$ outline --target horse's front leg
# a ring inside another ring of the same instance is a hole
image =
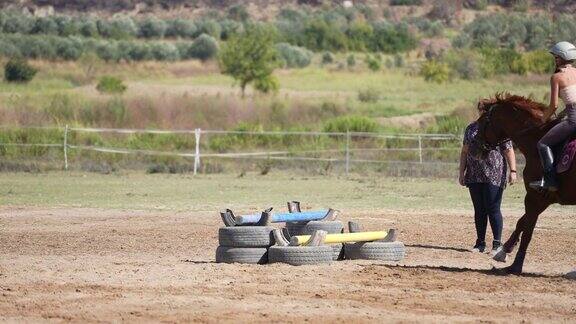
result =
[[[499,262],[505,262],[507,258],[507,254],[513,252],[514,248],[518,242],[521,234],[523,230],[527,217],[525,213],[521,218],[517,221],[515,229],[508,239],[497,251],[493,257],[493,259]]]
[[[509,267],[502,269],[505,273],[520,274],[522,271],[527,249],[529,245],[539,216],[551,203],[551,202],[542,199],[542,197],[529,197],[527,194],[525,201],[526,213],[522,222],[523,227],[521,239],[519,248],[513,263]]]

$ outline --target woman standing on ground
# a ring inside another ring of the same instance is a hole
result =
[[[500,208],[503,193],[507,180],[508,169],[510,170],[508,180],[510,184],[515,183],[517,178],[515,153],[510,141],[504,143],[489,152],[485,158],[479,159],[469,152],[474,152],[476,143],[475,138],[478,132],[478,125],[476,121],[466,127],[460,161],[460,172],[459,181],[461,185],[468,187],[474,208],[477,239],[472,251],[477,252],[484,252],[486,248],[485,238],[487,229],[487,224],[489,219],[493,235],[492,251],[494,252],[501,244],[501,238],[503,226],[503,221]],[[483,107],[484,103],[480,101],[477,107],[481,115],[484,111]]]

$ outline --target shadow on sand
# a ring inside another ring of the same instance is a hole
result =
[[[447,250],[449,250],[459,252],[470,252],[470,250],[462,248],[447,247],[441,246],[428,245],[420,244],[407,244],[406,247],[424,248],[427,249]]]
[[[447,266],[419,265],[380,265],[381,266],[391,268],[418,269],[436,270],[449,272],[470,273],[478,273],[486,275],[499,276],[515,275],[516,276],[530,278],[567,278],[562,275],[550,275],[538,273],[529,273],[515,274],[505,273],[502,268],[482,269],[464,268]],[[378,264],[374,264],[375,266]]]

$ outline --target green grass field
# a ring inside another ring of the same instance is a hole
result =
[[[443,84],[426,82],[421,77],[407,75],[407,70],[401,69],[383,70],[379,72],[372,72],[365,70],[350,71],[346,70],[333,70],[315,66],[310,68],[291,70],[279,70],[275,73],[279,78],[281,90],[291,91],[291,99],[301,96],[307,100],[332,100],[345,99],[345,105],[374,116],[402,115],[420,112],[449,113],[459,107],[473,107],[477,99],[487,97],[503,91],[529,96],[541,101],[548,90],[548,83],[545,77],[506,77],[487,80],[456,80]],[[116,74],[127,81],[130,96],[142,96],[174,92],[173,87],[178,86],[178,91],[194,94],[197,87],[209,87],[216,91],[229,92],[235,85],[233,79],[213,71],[214,67],[201,67],[197,63],[177,62],[179,63],[121,64],[111,64],[97,68],[100,74]],[[51,95],[62,93],[82,97],[94,97],[94,93],[85,93],[84,89],[91,89],[95,84],[79,88],[74,85],[74,80],[83,78],[81,65],[71,63],[56,63],[53,67],[41,62],[39,76],[28,85],[12,85],[4,82],[0,83],[0,107],[9,106],[15,97],[26,96],[32,107],[48,100]],[[366,105],[357,101],[357,91],[373,88],[380,92],[381,97],[377,104]],[[153,93],[130,93],[130,85],[133,81],[153,87]],[[375,109],[389,110],[379,115]],[[142,70],[147,68],[151,73],[145,74]],[[19,104],[26,103],[19,100]]]
[[[81,173],[52,172],[43,174],[13,173],[0,173],[0,206],[85,207],[112,209],[197,211],[217,211],[224,208],[231,208],[240,212],[253,211],[272,206],[285,211],[285,201],[290,200],[301,200],[304,206],[316,208],[331,207],[342,210],[373,210],[377,209],[424,212],[470,212],[472,208],[467,189],[458,185],[455,180],[435,179],[380,178],[353,176],[347,179],[342,177],[313,177],[293,176],[287,173],[274,173],[264,176],[249,174],[242,178],[229,175],[192,176],[172,175],[146,175],[139,173],[123,173],[108,175]],[[522,213],[524,189],[521,183],[506,189],[503,205],[504,210]],[[576,212],[576,208],[555,206],[555,210]]]

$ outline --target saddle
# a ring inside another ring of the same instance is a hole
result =
[[[569,171],[573,163],[574,159],[576,155],[576,135],[573,135],[565,144],[562,150],[559,151],[559,154],[556,154],[557,159],[556,172],[559,174]]]

